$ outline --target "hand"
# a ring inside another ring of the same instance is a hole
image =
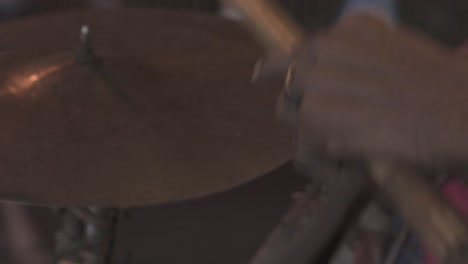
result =
[[[466,61],[454,59],[452,51],[419,34],[403,28],[393,28],[373,17],[362,15],[354,15],[345,18],[331,30],[316,37],[306,43],[297,53],[297,59],[290,69],[291,79],[278,104],[279,114],[294,125],[297,130],[296,161],[306,164],[314,154],[339,159],[366,160],[380,158],[429,166],[450,166],[468,161],[468,69]]]

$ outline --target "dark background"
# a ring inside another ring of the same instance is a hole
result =
[[[451,45],[459,45],[468,34],[468,1],[460,0],[398,0],[400,22],[411,25]],[[328,26],[334,22],[339,12],[343,2],[342,0],[281,0],[282,5],[305,27],[312,31]],[[3,2],[15,1],[13,0],[0,0],[0,12],[4,19],[19,16],[29,15],[47,12],[61,12],[68,9],[87,8],[87,2],[82,0],[17,0],[16,8],[1,8]],[[125,5],[131,7],[164,8],[176,8],[206,12],[215,12],[218,8],[217,2],[212,0],[121,0]]]

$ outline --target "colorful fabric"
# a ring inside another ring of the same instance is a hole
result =
[[[444,185],[442,189],[442,193],[445,198],[452,206],[462,217],[468,224],[468,188],[459,178],[455,178],[450,180]],[[425,250],[424,261],[421,263],[426,264],[442,264],[436,257],[427,250]]]

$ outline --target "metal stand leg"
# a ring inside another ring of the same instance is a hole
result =
[[[78,253],[81,251],[82,243],[81,235],[83,227],[79,219],[71,211],[67,210],[63,210],[63,224],[61,229],[56,235],[56,246],[55,250],[56,262],[57,264],[76,263],[81,263],[81,259]]]
[[[57,244],[56,247],[57,264],[107,264],[111,263],[111,256],[116,228],[118,213],[117,209],[98,208],[80,209],[74,208],[72,209],[66,209],[64,215],[63,227],[58,233],[56,237]]]

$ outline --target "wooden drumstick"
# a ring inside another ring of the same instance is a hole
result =
[[[285,11],[278,6],[275,2],[266,0],[222,0],[222,3],[227,6],[239,11],[242,15],[248,29],[252,30],[255,35],[264,45],[269,51],[278,52],[285,54],[289,54],[293,52],[296,47],[300,44],[304,35],[302,29],[289,17]]]
[[[431,187],[430,184],[410,170],[385,161],[369,161],[371,175],[382,191],[388,195],[408,223],[419,235],[427,246],[445,263],[468,263],[468,229],[460,218]],[[279,52],[281,57],[288,56],[294,53],[295,48],[299,46],[304,34],[296,24],[274,3],[263,0],[222,0],[227,4],[237,7],[246,20],[248,26],[262,41],[269,51]]]
[[[304,36],[303,29],[288,16],[288,15],[276,2],[268,0],[221,0],[222,4],[229,8],[236,10],[242,15],[242,22],[254,35],[263,45],[267,53],[266,57],[261,59],[258,64],[262,67],[258,67],[254,77],[255,80],[261,75],[265,75],[269,73],[284,69],[288,66],[291,56],[295,50],[302,41]]]
[[[371,172],[374,180],[392,201],[395,207],[397,208],[411,228],[416,232],[425,245],[429,247],[436,256],[438,256],[443,263],[456,264],[468,263],[468,231],[466,225],[450,206],[436,193],[434,188],[426,181],[417,175],[414,171],[393,165],[391,163],[382,161],[374,161],[371,166]]]

